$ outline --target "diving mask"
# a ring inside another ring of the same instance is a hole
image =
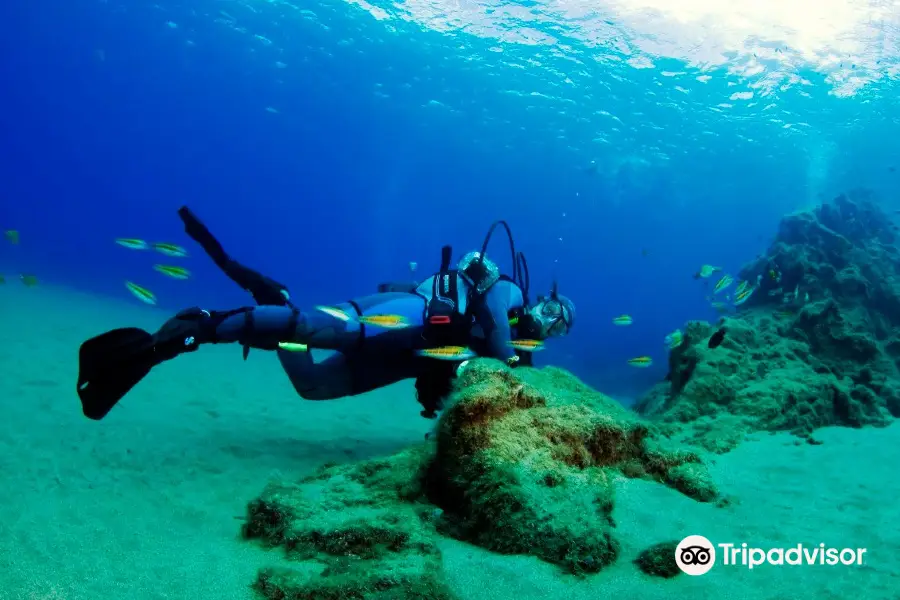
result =
[[[541,333],[544,338],[555,337],[559,337],[568,334],[572,318],[567,309],[559,300],[551,299],[543,300],[534,310],[535,316],[541,324]]]

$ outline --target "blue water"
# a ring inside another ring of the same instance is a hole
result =
[[[654,68],[637,70],[624,61],[635,52],[623,49],[614,12],[593,14],[612,29],[599,44],[578,37],[580,20],[541,3],[520,4],[534,43],[521,44],[458,21],[441,31],[403,16],[406,5],[381,7],[393,18],[383,19],[354,4],[257,2],[7,2],[0,9],[2,93],[0,97],[0,229],[19,229],[23,243],[1,248],[2,268],[35,273],[44,281],[127,298],[126,279],[156,291],[162,306],[173,311],[188,305],[228,308],[251,302],[184,237],[175,210],[186,203],[203,218],[234,256],[289,285],[298,304],[329,303],[372,292],[380,281],[406,278],[410,261],[418,262],[420,278],[438,266],[440,246],[450,242],[460,254],[479,245],[492,220],[507,219],[530,263],[533,294],[548,290],[554,278],[578,306],[579,321],[569,338],[555,341],[537,362],[560,364],[611,394],[633,396],[663,377],[667,368],[663,337],[689,319],[716,319],[701,285],[690,277],[704,262],[735,272],[770,243],[780,216],[855,186],[873,187],[889,203],[896,202],[897,180],[891,170],[900,144],[887,56],[869,60],[869,74],[882,74],[851,96],[830,95],[835,86],[821,70],[795,65],[792,72],[808,81],[747,102],[727,99],[764,78],[729,74],[728,64],[709,67],[710,82],[697,82],[701,70],[676,58],[652,57]],[[194,252],[185,263],[195,274],[188,282],[167,280],[149,268],[161,257],[117,247],[117,236],[182,243]],[[630,369],[625,360],[646,353],[656,361],[651,369]],[[504,240],[497,237],[492,255],[509,269]],[[611,319],[624,312],[634,316],[634,326],[617,329]],[[464,5],[488,17],[505,6]]]

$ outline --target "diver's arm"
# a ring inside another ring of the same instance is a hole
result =
[[[511,338],[511,330],[508,319],[508,315],[511,310],[523,304],[522,291],[516,286],[504,280],[494,285],[481,299],[475,311],[476,320],[481,326],[485,335],[488,357],[497,359],[508,363],[514,360],[517,355],[509,345]]]

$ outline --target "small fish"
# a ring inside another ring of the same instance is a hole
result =
[[[38,284],[38,280],[35,275],[25,274],[21,274],[20,279],[23,284],[28,287],[33,287]]]
[[[773,314],[777,317],[775,318],[784,319],[789,319],[794,317],[795,315],[793,312],[785,310],[780,310],[782,311],[777,311]]]
[[[779,287],[769,291],[768,296],[772,297],[777,296],[782,294],[783,292],[782,288]]]
[[[417,269],[417,263],[413,261],[409,262],[409,269],[411,273],[415,273]]]
[[[350,316],[344,311],[340,309],[332,307],[324,306],[315,306],[316,309],[337,319],[345,322],[350,320]]]
[[[716,284],[713,291],[713,294],[717,294],[728,288],[734,280],[732,276],[728,275],[724,275]]]
[[[1,275],[0,276],[0,284],[5,284],[6,282],[5,277]]]
[[[793,295],[795,301],[799,296],[799,284],[796,285]]]
[[[804,302],[807,303],[810,301],[810,297],[808,292],[806,292],[804,296]]]
[[[423,349],[416,352],[419,356],[441,360],[452,361],[461,361],[470,359],[475,357],[477,354],[467,347],[455,346],[446,346],[437,348]]]
[[[694,279],[708,278],[715,273],[722,270],[721,268],[710,265],[702,265],[699,271],[693,275]]]
[[[16,230],[8,230],[4,232],[4,236],[11,244],[15,245],[19,245],[19,232]]]
[[[533,352],[543,350],[545,346],[544,342],[540,340],[522,339],[507,341],[508,346],[514,349],[525,352]]]
[[[711,307],[715,310],[720,313],[724,313],[730,311],[731,307],[728,303],[722,302],[712,302]]]
[[[187,250],[177,245],[168,243],[153,243],[152,245],[153,249],[165,255],[172,257],[187,257]]]
[[[155,305],[157,301],[155,295],[148,290],[134,283],[126,281],[125,284],[127,289],[138,299],[146,304]]]
[[[307,345],[298,343],[286,342],[279,342],[278,347],[283,350],[290,352],[306,352],[309,350]]]
[[[363,315],[359,317],[358,321],[363,324],[370,325],[387,329],[401,329],[409,326],[409,322],[407,318],[401,315],[391,314],[385,314],[383,315]]]
[[[717,347],[721,344],[724,339],[726,332],[726,328],[722,327],[714,333],[711,337],[708,342],[708,347],[712,349]]]
[[[144,250],[150,248],[147,242],[143,240],[134,238],[116,238],[115,243],[126,248],[137,250]]]
[[[174,279],[181,280],[187,280],[190,276],[190,271],[182,267],[160,265],[158,264],[153,266],[154,270]]]
[[[651,357],[645,356],[641,356],[627,360],[628,364],[632,366],[644,368],[651,366],[653,361]]]
[[[613,323],[618,326],[628,326],[632,324],[633,320],[631,316],[626,314],[613,318]]]
[[[740,281],[735,291],[735,296],[740,296],[742,292],[743,292],[748,289],[749,285],[748,281],[744,280]]]
[[[665,337],[664,341],[667,347],[671,350],[680,346],[683,342],[683,335],[680,329],[676,329],[676,330],[669,334]]]
[[[744,290],[742,293],[736,295],[734,301],[734,306],[739,306],[746,302],[753,294],[756,289],[755,287]]]

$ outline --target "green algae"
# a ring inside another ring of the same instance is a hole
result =
[[[634,561],[637,567],[643,572],[648,575],[664,578],[673,578],[681,573],[675,558],[676,551],[679,541],[669,541],[656,544],[642,551]]]
[[[701,502],[713,501],[719,496],[698,453],[666,443],[643,419],[558,368],[512,370],[496,361],[474,360],[456,382],[454,392],[431,440],[390,457],[348,465],[327,466],[297,481],[274,481],[249,506],[243,536],[283,552],[279,563],[261,571],[254,586],[262,596],[273,600],[306,599],[450,600],[455,597],[446,582],[442,558],[436,543],[439,535],[452,536],[497,552],[531,554],[578,575],[597,572],[617,559],[620,547],[612,517],[615,480],[626,477],[649,479],[671,487]]]
[[[571,375],[558,368],[510,370],[492,361],[477,361],[458,379],[455,396],[437,431],[437,454],[431,470],[429,497],[444,509],[451,524],[446,530],[453,535],[497,552],[533,554],[576,574],[596,572],[617,559],[620,549],[611,515],[614,504],[614,482],[617,477],[639,477],[658,481],[701,501],[713,501],[718,495],[697,453],[658,444],[653,431],[643,421],[615,401],[587,387]]]
[[[259,572],[255,587],[265,598],[317,600],[371,599],[386,600],[450,600],[454,598],[444,579],[441,555],[435,544],[434,529],[424,517],[434,509],[418,501],[422,494],[423,466],[427,464],[431,446],[422,445],[388,458],[341,466],[327,466],[296,482],[274,482],[249,506],[247,521],[243,528],[244,537],[258,540],[271,547],[282,547],[285,551],[283,563]]]
[[[783,277],[778,283],[761,280],[761,289],[732,317],[724,318],[714,325],[703,322],[688,323],[683,345],[670,353],[668,380],[652,389],[635,408],[675,439],[723,453],[740,443],[748,432],[788,430],[804,438],[823,426],[885,426],[900,414],[900,255],[896,225],[866,193],[839,196],[833,203],[786,216],[769,251],[743,268],[741,278],[754,281],[774,265]],[[725,327],[727,334],[722,345],[710,350],[705,343],[716,328]]]

